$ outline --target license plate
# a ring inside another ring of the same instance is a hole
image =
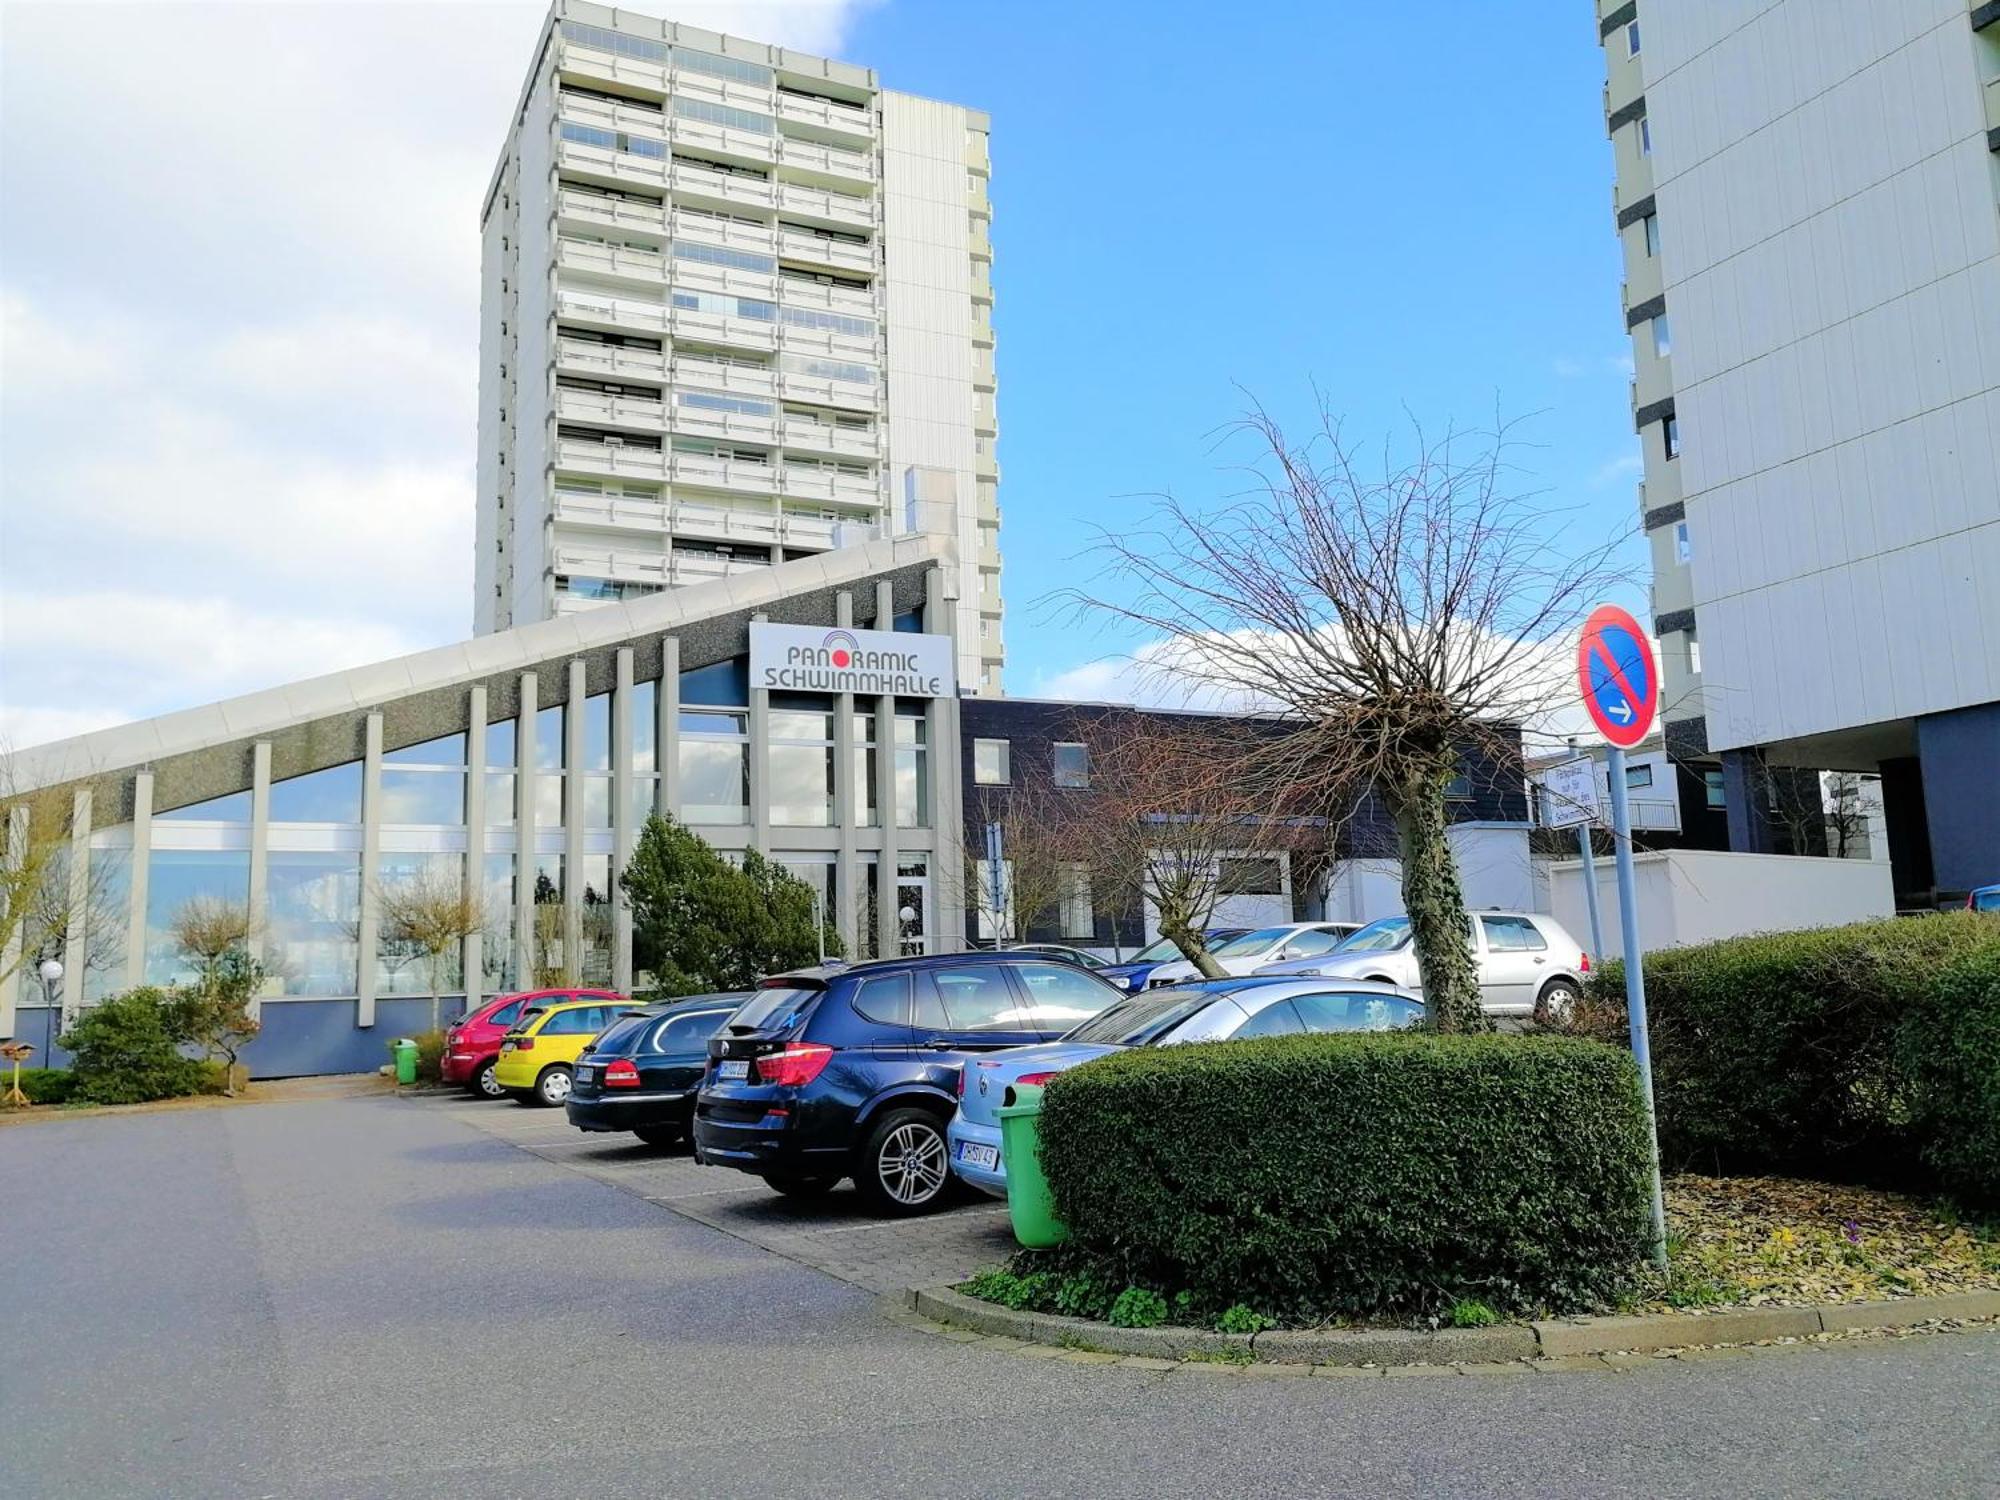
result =
[[[747,1080],[748,1070],[748,1060],[735,1060],[725,1059],[720,1062],[718,1068],[718,1078],[728,1080]]]
[[[997,1168],[999,1160],[999,1151],[995,1147],[967,1142],[961,1142],[958,1149],[958,1159],[963,1165],[989,1170]]]
[[[590,1066],[578,1066],[575,1071],[575,1081],[579,1083],[588,1083],[594,1075],[594,1068]]]

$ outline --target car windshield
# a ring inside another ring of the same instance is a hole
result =
[[[1282,942],[1293,929],[1286,927],[1274,927],[1250,931],[1210,949],[1213,955],[1219,957],[1239,956],[1259,953]]]
[[[758,990],[730,1020],[729,1029],[739,1035],[768,1029],[775,1020],[790,1011],[805,1008],[823,992],[819,990],[776,986]]]
[[[1129,961],[1133,963],[1162,962],[1181,957],[1179,946],[1170,938],[1162,937],[1144,948]]]
[[[1214,1001],[1213,996],[1165,989],[1119,1001],[1062,1037],[1063,1041],[1104,1045],[1135,1046],[1147,1045]]]
[[[1340,953],[1390,951],[1402,947],[1410,938],[1410,925],[1407,918],[1400,916],[1380,919],[1365,926],[1349,936],[1335,951]]]
[[[615,1054],[626,1052],[638,1034],[655,1018],[650,1016],[624,1016],[617,1020],[595,1039],[589,1050],[600,1053]]]
[[[1974,909],[1980,911],[2000,911],[2000,888],[1995,888],[1975,893],[1975,904]]]

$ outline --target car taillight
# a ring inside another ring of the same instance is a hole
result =
[[[1044,1085],[1050,1080],[1060,1074],[1058,1070],[1031,1073],[1017,1077],[1014,1081],[1014,1087]]]
[[[513,1038],[513,1044],[516,1051],[533,1050],[534,1043],[532,1038],[528,1037]]]
[[[958,1074],[956,1084],[955,1094],[960,1100],[964,1098],[967,1086],[966,1068],[961,1067]]]
[[[1585,952],[1580,954],[1579,965],[1579,972],[1583,974],[1587,974],[1591,972],[1591,965],[1589,953]]]
[[[782,1050],[755,1058],[754,1065],[758,1079],[761,1083],[789,1086],[800,1086],[812,1082],[824,1069],[835,1051],[830,1045],[794,1043],[785,1046]]]
[[[606,1066],[602,1080],[603,1086],[607,1088],[638,1088],[641,1082],[639,1072],[634,1062],[629,1059],[621,1058],[614,1060]]]

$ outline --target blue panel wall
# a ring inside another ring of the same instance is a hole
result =
[[[19,1006],[16,1012],[16,1021],[12,1039],[32,1045],[36,1051],[24,1066],[67,1068],[71,1061],[70,1054],[54,1046],[55,1034],[59,1033],[59,1008]]]
[[[429,997],[378,998],[375,1026],[365,1030],[355,1026],[356,1003],[353,999],[267,1001],[261,1006],[262,1030],[243,1055],[254,1079],[373,1071],[390,1061],[389,1044],[399,1037],[416,1035],[430,1026],[431,1004]],[[462,997],[444,997],[442,1012],[447,1024],[463,1013]]]
[[[1918,754],[1936,887],[1943,891],[1960,892],[2000,881],[2000,702],[1917,719]]]

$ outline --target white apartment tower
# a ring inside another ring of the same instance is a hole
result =
[[[950,539],[958,561],[945,600],[955,612],[959,682],[985,694],[1001,690],[1002,645],[987,115],[880,88],[872,70],[577,0],[555,0],[482,210],[483,272],[475,630],[483,634],[887,536],[921,532]]]
[[[1774,799],[1816,797],[1820,770],[1880,774],[1897,892],[1919,903],[2000,879],[2000,153],[2000,0],[1596,0],[1608,77],[1604,101],[1617,171],[1613,208],[1625,258],[1624,320],[1634,342],[1633,408],[1645,458],[1640,508],[1652,548],[1654,625],[1662,649],[1667,745],[1684,768],[1683,791],[1738,850],[1823,853]]]

